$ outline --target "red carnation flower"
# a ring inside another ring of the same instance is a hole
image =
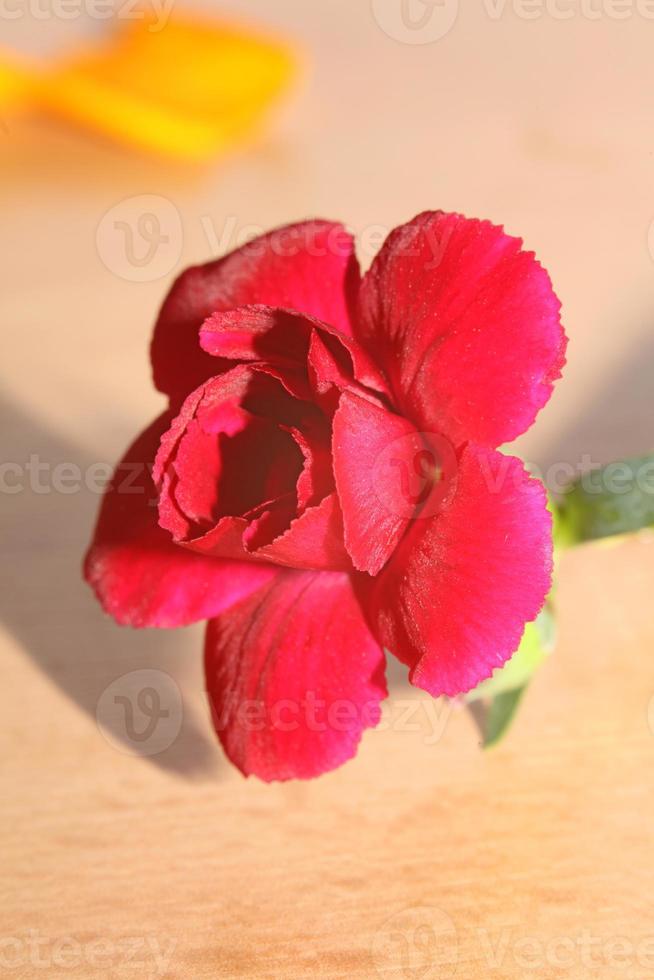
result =
[[[547,401],[564,362],[565,338],[549,276],[520,242],[489,223],[441,213],[425,213],[391,233],[368,273],[361,279],[351,238],[340,225],[316,220],[278,230],[217,261],[185,272],[175,283],[158,318],[151,347],[155,382],[171,405],[130,447],[105,496],[84,571],[105,609],[121,624],[170,628],[207,618],[206,675],[214,723],[226,752],[241,771],[267,780],[316,776],[353,756],[364,728],[377,724],[384,695],[384,646],[410,667],[410,681],[436,696],[467,692],[505,662],[517,648],[526,623],[537,617],[551,584],[551,528],[543,487],[527,475],[520,461],[496,450],[526,430]]]

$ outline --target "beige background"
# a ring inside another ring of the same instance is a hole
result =
[[[654,554],[648,537],[615,548],[571,553],[560,571],[560,647],[531,690],[514,731],[500,750],[483,755],[470,717],[418,699],[396,676],[394,730],[369,733],[355,762],[315,783],[266,788],[228,769],[211,735],[202,694],[200,627],[172,633],[123,631],[104,618],[78,577],[78,566],[98,502],[95,494],[29,490],[3,495],[2,634],[3,886],[0,910],[0,973],[23,977],[420,977],[499,977],[654,977],[651,826],[654,741],[651,726]],[[388,35],[363,0],[223,4],[221,9],[270,24],[304,45],[306,78],[256,145],[208,168],[186,168],[137,157],[51,121],[7,116],[0,137],[3,458],[24,465],[32,454],[49,463],[111,461],[162,403],[149,384],[147,343],[156,308],[176,271],[260,228],[315,214],[344,219],[369,244],[378,232],[433,206],[501,221],[536,250],[555,280],[571,340],[568,373],[521,450],[538,463],[597,461],[652,448],[654,261],[647,242],[654,213],[653,23],[631,6],[595,1],[565,21],[549,13],[528,21],[509,2],[498,19],[489,0],[467,0],[450,32],[432,43],[408,44]],[[184,693],[183,727],[168,749],[150,757],[127,756],[97,730],[96,711],[107,686],[130,670],[166,670]],[[118,204],[132,221],[143,208],[141,195],[157,195],[155,209],[171,239],[139,281],[102,218]],[[33,51],[55,50],[101,24],[0,15],[0,40]],[[397,699],[418,705],[415,718],[402,722]],[[133,965],[124,946],[129,937],[140,941]],[[388,0],[382,22],[400,5]]]

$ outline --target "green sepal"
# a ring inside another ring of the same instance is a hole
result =
[[[654,528],[654,453],[644,456],[611,463],[599,469],[591,471],[575,482],[554,508],[560,536],[564,541],[574,544],[633,533],[646,528]]]
[[[549,496],[548,507],[553,517],[553,539],[555,560],[562,550],[582,543],[610,538],[617,541],[626,535],[654,527],[654,453],[628,460],[613,463],[583,475],[558,501]],[[553,589],[547,604],[535,622],[527,624],[520,647],[508,662],[465,697],[476,717],[483,717],[483,747],[495,746],[506,734],[532,677],[554,648],[555,626],[552,610]],[[473,702],[482,702],[478,709]]]
[[[471,708],[482,731],[482,744],[486,748],[496,745],[507,732],[532,676],[540,667],[553,649],[555,636],[555,624],[551,604],[547,603],[535,621],[527,624],[520,646],[511,659],[501,668],[496,670],[490,678],[480,684],[466,696],[467,703],[482,702],[479,710]]]
[[[575,529],[567,519],[563,512],[562,506],[555,500],[552,494],[548,493],[548,501],[547,506],[552,516],[552,533],[553,547],[555,562],[557,557],[562,551],[579,543]]]
[[[493,698],[488,710],[486,717],[484,738],[483,743],[485,749],[494,746],[501,740],[508,730],[526,689],[528,685],[526,684],[518,688],[501,692]]]

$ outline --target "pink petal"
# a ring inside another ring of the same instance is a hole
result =
[[[526,624],[537,616],[549,591],[551,579],[551,519],[542,485],[529,477],[518,459],[470,445],[462,452],[455,493],[439,515],[424,520],[416,519],[390,562],[372,588],[371,621],[376,624],[380,641],[411,668],[411,682],[435,695],[453,696],[472,689],[511,656],[519,644]]]
[[[206,680],[214,725],[227,755],[244,775],[255,775],[266,781],[313,777],[340,765],[355,754],[364,728],[376,726],[380,717],[380,700],[386,696],[383,654],[367,626],[346,573],[286,572],[272,583],[208,624],[205,653]]]
[[[324,320],[345,334],[351,334],[349,311],[356,297],[359,283],[359,272],[352,239],[342,225],[320,220],[314,220],[280,228],[211,263],[189,269],[178,278],[165,301],[156,324],[151,349],[155,386],[177,402],[209,377],[217,373],[217,366],[198,347],[198,331],[203,321],[214,312],[259,303],[299,310]]]
[[[379,572],[393,552],[416,509],[402,494],[398,478],[400,474],[394,463],[410,468],[421,439],[407,420],[347,391],[342,396],[333,421],[333,457],[335,477],[344,520],[345,544],[356,568],[374,575]]]
[[[360,293],[359,332],[389,376],[399,406],[418,428],[441,432],[457,446],[468,440],[494,447],[511,440],[527,429],[546,402],[563,365],[566,341],[559,319],[560,305],[547,274],[530,252],[521,251],[522,242],[489,223],[440,212],[427,212],[391,233],[363,281]]]
[[[174,544],[169,534],[157,524],[156,493],[150,471],[161,435],[170,424],[171,418],[166,414],[157,419],[134,443],[116,469],[110,486],[105,493],[92,543],[85,560],[84,574],[105,610],[121,624],[136,627],[176,627],[211,617],[221,612],[277,575],[273,566],[244,561],[238,562],[196,555]]]

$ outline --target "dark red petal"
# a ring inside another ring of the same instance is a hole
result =
[[[159,488],[159,522],[187,550],[203,555],[240,560],[250,558],[298,568],[352,570],[352,562],[344,547],[342,518],[333,483],[328,423],[312,405],[292,399],[277,383],[255,369],[242,365],[205,383],[188,397],[161,440],[154,468],[154,478]],[[226,428],[236,435],[243,419],[265,426],[273,426],[271,419],[250,414],[250,410],[282,415],[284,420],[272,435],[260,440],[258,430],[253,432],[253,444],[235,469],[239,478],[230,484],[230,470],[221,447],[219,453],[206,438],[212,429]],[[235,507],[241,502],[242,514],[225,513],[225,500]],[[217,494],[212,491],[212,482],[221,479]],[[237,397],[242,401],[238,410],[231,402]],[[288,446],[280,446],[280,437],[288,441]],[[254,487],[258,500],[252,501]]]
[[[352,570],[352,563],[343,543],[342,515],[335,491],[317,505],[307,509],[298,517],[291,519],[295,502],[285,497],[262,506],[258,511],[243,518],[223,517],[212,530],[199,537],[183,542],[183,547],[199,554],[240,560],[245,557],[293,568],[320,570]]]
[[[295,493],[267,501],[246,515],[247,524],[241,538],[241,546],[255,557],[259,548],[269,544],[288,529],[297,512],[297,503]]]
[[[205,351],[215,357],[241,361],[264,361],[279,365],[297,366],[305,364],[309,338],[313,322],[305,315],[296,311],[256,304],[222,312],[216,312],[207,318],[201,326],[199,342]]]
[[[272,566],[246,561],[230,561],[196,555],[174,544],[169,534],[157,524],[156,491],[149,472],[160,438],[171,422],[170,415],[166,414],[154,422],[132,445],[117,468],[103,500],[93,540],[85,560],[84,572],[105,610],[123,625],[169,627],[185,625],[217,614],[272,579],[278,572]]]
[[[357,569],[376,575],[394,551],[416,508],[402,494],[400,467],[411,468],[415,454],[419,451],[420,437],[405,419],[346,391],[342,396],[333,421],[333,465],[343,516],[346,547]]]
[[[332,417],[338,406],[341,392],[347,390],[354,389],[362,391],[366,390],[353,383],[353,371],[351,358],[333,342],[335,338],[328,338],[323,331],[312,330],[307,357],[307,364],[309,385],[314,397],[328,417]],[[381,391],[381,385],[377,389]]]
[[[263,545],[248,531],[244,537],[249,553],[255,557],[294,568],[307,569],[352,570],[352,563],[343,543],[343,520],[337,496],[334,491],[317,505],[306,509],[283,533]]]
[[[527,429],[546,402],[563,367],[566,340],[559,319],[560,305],[547,274],[530,252],[521,251],[522,242],[489,223],[440,212],[425,213],[391,233],[361,285],[358,333],[390,377],[397,402],[418,428],[441,432],[457,446],[468,440],[494,447],[511,440]]]
[[[303,456],[304,462],[302,471],[297,481],[297,508],[299,514],[308,507],[317,505],[334,487],[330,434],[328,422],[324,417],[309,422],[304,431],[294,427],[289,430]]]
[[[292,398],[277,381],[247,366],[240,366],[210,380],[187,397],[167,432],[163,435],[154,466],[154,479],[160,491],[159,521],[179,543],[208,533],[221,518],[241,517],[268,500],[295,490],[296,482],[303,472],[303,454],[291,431],[293,422],[302,422],[307,414],[318,416],[317,410]],[[235,525],[233,521],[220,526],[221,549],[216,551],[217,535],[210,533],[211,547],[198,549],[206,553],[237,557],[243,549],[224,548],[223,531]],[[282,415],[281,423],[276,422],[276,415]]]
[[[270,588],[266,587],[208,624],[205,652],[206,681],[215,728],[227,755],[244,775],[255,775],[266,781],[313,777],[339,766],[355,754],[364,728],[376,726],[380,717],[380,702],[386,695],[383,654],[367,626],[346,573],[285,572]]]
[[[287,370],[292,376],[299,370],[306,371],[315,333],[319,335],[323,356],[314,353],[311,367],[321,381],[320,370],[322,364],[326,365],[329,383],[351,384],[355,381],[380,393],[386,392],[386,382],[368,354],[353,338],[341,333],[331,325],[316,318],[291,310],[261,305],[255,305],[210,315],[200,329],[200,344],[205,351],[219,358],[255,362],[260,361],[277,369],[282,377]]]
[[[351,334],[349,311],[356,298],[359,282],[359,272],[352,239],[341,224],[315,220],[280,228],[213,262],[186,270],[176,281],[164,303],[155,328],[151,351],[155,386],[178,401],[217,371],[217,365],[198,346],[198,331],[203,321],[214,312],[257,303],[295,309],[320,318],[346,334]]]
[[[228,516],[219,520],[215,526],[201,536],[179,542],[179,546],[192,553],[219,558],[229,558],[241,561],[250,557],[243,544],[243,536],[248,527],[248,518]]]
[[[454,695],[471,690],[511,656],[520,642],[526,623],[534,619],[542,607],[551,583],[551,521],[542,484],[528,477],[520,461],[491,450],[468,446],[461,456],[455,494],[440,515],[422,520],[416,519],[391,560],[373,586],[370,620],[375,623],[380,641],[411,667],[411,682],[435,695]]]
[[[222,516],[239,516],[266,501],[294,490],[298,477],[302,473],[303,458],[301,450],[287,429],[276,425],[273,421],[262,419],[242,411],[240,428],[229,432],[212,431],[212,422],[202,411],[191,421],[179,443],[172,466],[176,476],[174,495],[177,504],[192,521],[207,530]]]

